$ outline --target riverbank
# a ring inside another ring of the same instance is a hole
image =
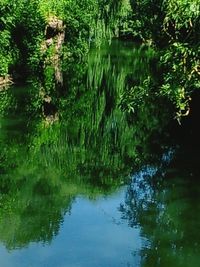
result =
[[[189,0],[187,6],[181,1],[162,1],[158,4],[151,1],[116,1],[108,0],[106,6],[103,0],[97,2],[92,0],[72,1],[67,0],[60,2],[47,0],[43,1],[32,1],[28,3],[23,0],[17,0],[15,4],[7,0],[0,3],[1,28],[0,39],[1,50],[0,55],[1,62],[0,69],[0,77],[11,76],[13,80],[29,80],[36,75],[48,97],[63,95],[63,72],[70,71],[71,65],[75,62],[79,64],[86,59],[91,43],[98,46],[106,39],[110,40],[114,37],[136,40],[140,40],[142,47],[151,47],[155,52],[155,56],[151,63],[153,76],[147,76],[138,83],[132,83],[133,90],[127,91],[122,102],[126,102],[127,110],[135,110],[133,104],[135,96],[133,91],[142,91],[150,94],[155,91],[155,95],[162,96],[172,103],[174,107],[173,115],[180,123],[182,118],[190,113],[191,109],[190,105],[192,93],[199,88],[200,69],[199,54],[199,42],[200,38],[199,29],[200,15],[198,1]],[[7,83],[5,78],[1,83]]]

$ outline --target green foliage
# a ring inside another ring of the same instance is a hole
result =
[[[161,87],[161,93],[165,95],[170,98],[172,102],[176,105],[177,111],[177,116],[180,117],[188,112],[189,106],[190,96],[194,89],[199,89],[199,73],[198,69],[199,63],[199,58],[198,56],[199,52],[199,48],[193,47],[192,49],[188,44],[178,43],[174,43],[168,47],[162,54],[160,58],[160,62],[164,69],[163,76],[163,83]]]
[[[51,85],[55,79],[55,71],[53,71],[53,63],[46,63],[50,57],[50,53],[55,53],[53,46],[42,52],[42,45],[45,40],[45,29],[50,17],[56,17],[62,20],[65,27],[65,39],[62,48],[62,64],[61,69],[65,70],[69,70],[74,62],[82,62],[87,54],[92,43],[100,44],[104,38],[109,40],[114,36],[139,40],[154,46],[159,52],[157,60],[161,70],[159,74],[160,78],[155,77],[156,81],[151,80],[148,91],[155,90],[157,95],[164,95],[175,105],[177,118],[186,113],[187,113],[191,92],[199,88],[199,73],[200,8],[198,0],[172,0],[168,1],[162,0],[157,1],[147,0],[136,1],[134,0],[101,0],[97,1],[91,0],[64,0],[60,1],[54,0],[35,0],[31,1],[21,0],[7,1],[9,0],[2,0],[0,3],[0,44],[1,48],[0,55],[0,76],[5,76],[8,74],[13,74],[14,78],[22,80],[35,74],[40,77],[47,93],[55,92],[55,87]],[[130,93],[127,89],[127,97],[124,93],[124,104],[126,101],[129,108],[133,108],[131,97],[134,91],[147,91],[146,81],[148,78],[146,75],[140,83],[132,84]]]
[[[2,57],[4,63],[1,67],[0,76],[5,74],[19,72],[20,74],[25,76],[30,73],[32,68],[34,68],[34,60],[30,58],[35,50],[36,50],[38,42],[38,38],[41,42],[42,35],[44,31],[44,23],[38,9],[38,0],[31,1],[19,0],[11,1],[1,1],[0,6],[0,22],[1,48],[0,56]],[[19,69],[21,69],[21,74],[19,70]],[[38,65],[38,61],[36,64]]]
[[[185,0],[181,0],[173,1],[171,0],[166,3],[165,1],[164,3],[165,11],[164,28],[167,34],[171,35],[171,39],[181,40],[185,42],[189,42],[193,43],[199,41],[199,35],[198,30],[200,23],[199,25],[200,10],[199,1],[197,0],[191,0],[187,1]]]
[[[165,96],[174,104],[175,108],[176,116],[178,119],[189,112],[189,103],[191,94],[194,90],[199,89],[200,61],[199,63],[200,48],[199,50],[200,38],[199,28],[200,26],[200,6],[198,0],[173,0],[167,1],[163,0],[155,1],[148,0],[136,1],[131,0],[132,14],[128,19],[126,28],[121,28],[121,37],[132,35],[132,38],[135,38],[154,46],[158,52],[158,56],[157,60],[160,67],[159,78],[155,77],[152,79],[156,80],[156,86],[153,87],[157,95]],[[133,98],[131,98],[131,92],[129,92],[125,99],[130,100],[129,106],[133,108],[131,103]],[[148,90],[151,91],[151,85]]]
[[[18,72],[22,76],[27,76],[34,73],[42,75],[42,67],[46,56],[42,53],[41,48],[42,43],[45,39],[45,27],[48,23],[49,18],[54,16],[62,20],[66,26],[65,33],[66,38],[63,52],[67,50],[67,56],[76,57],[82,57],[88,50],[90,41],[95,39],[99,40],[108,33],[111,37],[110,29],[114,27],[114,23],[116,24],[119,17],[125,16],[128,2],[124,0],[117,1],[104,1],[84,0],[80,1],[76,0],[64,0],[60,1],[54,0],[32,0],[34,1],[19,0],[9,1],[5,0],[0,2],[0,41],[1,49],[0,56],[1,60],[0,75],[5,75],[9,73]]]

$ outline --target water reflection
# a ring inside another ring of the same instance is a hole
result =
[[[200,262],[199,258],[200,254],[200,236],[198,231],[200,224],[200,204],[199,206],[200,197],[199,168],[197,162],[197,156],[195,151],[190,151],[185,149],[184,151],[177,151],[169,165],[165,167],[163,173],[163,165],[153,166],[148,166],[133,176],[133,180],[129,186],[126,193],[125,202],[120,205],[120,209],[123,215],[122,218],[128,220],[129,226],[133,227],[137,226],[141,227],[141,235],[149,240],[149,245],[141,250],[142,262],[142,266],[166,266],[187,267],[191,266],[195,267],[199,266]]]
[[[3,266],[25,267],[30,266],[114,266],[164,266],[168,263],[175,267],[173,256],[185,259],[184,248],[189,249],[189,245],[178,245],[186,240],[184,235],[195,240],[196,247],[190,246],[193,250],[193,260],[197,259],[195,250],[198,246],[197,238],[198,234],[193,236],[194,230],[189,230],[192,235],[187,234],[186,227],[198,227],[198,220],[194,221],[194,212],[197,208],[197,202],[193,203],[189,195],[182,201],[185,190],[191,187],[190,195],[198,197],[198,191],[186,178],[184,185],[178,168],[170,165],[173,152],[165,143],[167,136],[164,131],[170,117],[163,112],[165,103],[162,99],[155,99],[150,95],[146,97],[138,92],[137,110],[133,113],[123,111],[120,106],[124,92],[145,79],[150,75],[153,52],[143,47],[138,48],[129,43],[114,42],[111,46],[105,46],[100,50],[91,50],[88,64],[73,64],[70,70],[64,74],[64,86],[60,92],[52,92],[48,99],[50,102],[48,115],[45,109],[47,105],[38,86],[30,85],[24,88],[16,87],[0,92],[1,101],[0,126],[0,238],[1,244],[0,251]],[[180,213],[185,217],[190,216],[191,224],[183,223]],[[54,121],[54,110],[59,119]],[[177,266],[184,266],[177,260]],[[135,173],[132,180],[131,173]]]

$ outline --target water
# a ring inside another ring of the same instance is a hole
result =
[[[120,266],[139,267],[171,266],[176,267],[198,267],[200,263],[200,238],[198,229],[200,228],[200,176],[198,149],[169,139],[166,129],[170,117],[163,112],[165,101],[146,94],[145,87],[141,85],[149,76],[156,75],[151,70],[154,55],[153,51],[128,43],[114,42],[111,46],[104,45],[100,50],[92,49],[88,60],[89,64],[81,63],[72,65],[64,75],[64,87],[58,98],[58,92],[52,91],[50,104],[42,100],[39,84],[14,87],[0,92],[1,101],[0,132],[0,265],[4,267],[102,267],[116,267]],[[130,91],[133,87],[135,95],[129,107]]]

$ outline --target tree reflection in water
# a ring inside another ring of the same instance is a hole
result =
[[[146,78],[150,71],[150,65],[149,53],[143,48],[134,47],[117,42],[112,46],[105,47],[101,50],[92,51],[89,60],[89,68],[84,64],[76,64],[72,66],[73,73],[64,74],[64,86],[62,96],[58,97],[58,92],[52,92],[51,98],[59,115],[59,121],[47,122],[42,113],[41,101],[37,86],[28,85],[24,88],[14,87],[1,93],[1,112],[0,121],[1,125],[0,140],[0,195],[1,199],[0,214],[0,239],[8,249],[13,249],[26,246],[32,242],[50,242],[58,233],[65,214],[70,212],[73,201],[77,196],[82,195],[90,199],[94,199],[103,196],[109,195],[122,185],[126,184],[130,174],[133,169],[139,168],[148,162],[159,158],[164,148],[160,145],[162,133],[168,123],[169,115],[163,112],[164,100],[156,98],[156,105],[153,96],[138,95],[137,110],[131,113],[123,111],[119,105],[123,94],[128,88]],[[150,201],[146,205],[146,212],[148,212],[149,205],[158,206]],[[126,198],[133,199],[131,188]],[[140,216],[140,211],[137,216],[132,216],[129,221],[131,225],[131,218]],[[142,209],[140,201],[137,206]],[[137,221],[141,224],[138,217]]]
[[[166,164],[166,160],[161,159],[161,163],[156,166],[147,166],[134,175],[132,181],[128,187],[126,194],[125,202],[121,204],[120,209],[123,219],[127,220],[130,227],[140,227],[142,236],[148,240],[141,253],[142,259],[142,266],[152,266],[195,267],[199,266],[200,244],[200,235],[198,230],[200,225],[200,192],[199,169],[197,161],[197,156],[194,152],[182,151],[179,149],[174,155],[172,161]]]

